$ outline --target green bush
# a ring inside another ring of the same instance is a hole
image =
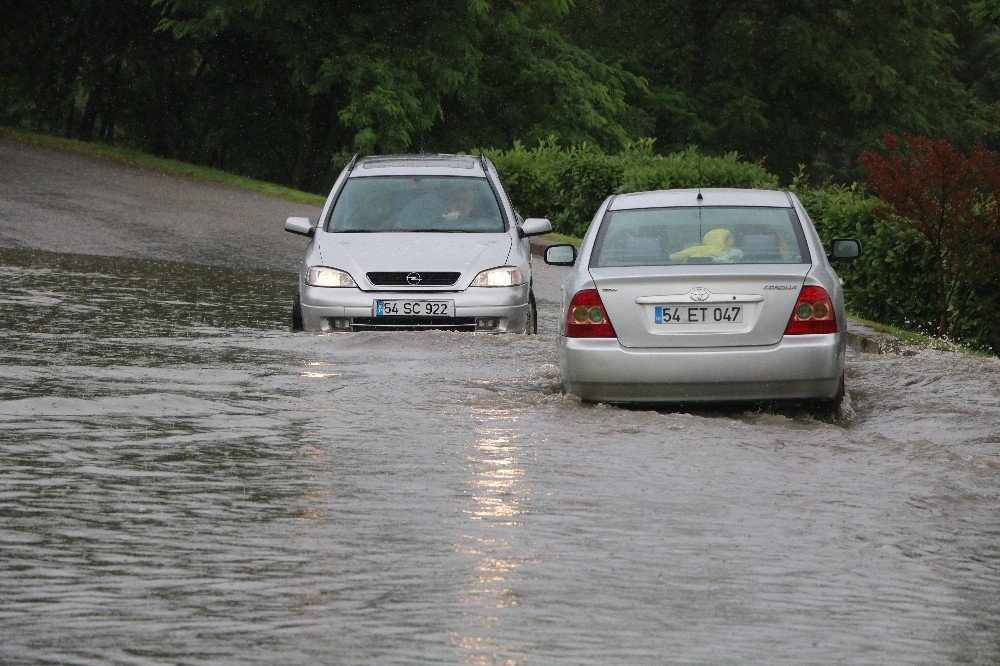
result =
[[[935,291],[932,250],[926,240],[916,232],[881,219],[875,212],[880,200],[866,193],[862,185],[856,183],[850,186],[831,185],[815,188],[794,188],[825,242],[840,237],[858,238],[863,244],[863,256],[858,260],[836,264],[835,268],[844,281],[845,299],[849,310],[864,318],[933,336],[938,328],[938,315],[934,295]],[[969,277],[968,285],[979,307],[950,333],[952,338],[977,348],[994,352],[1000,349],[1000,331],[995,323],[998,301],[996,285],[992,284],[987,274]]]
[[[555,232],[582,237],[603,200],[611,194],[672,188],[707,187],[777,188],[779,181],[760,164],[744,162],[733,152],[719,158],[701,155],[695,148],[666,156],[653,153],[652,139],[636,142],[620,153],[608,154],[593,145],[562,147],[552,138],[530,149],[519,143],[509,150],[491,150],[486,153],[497,168],[510,196],[524,216],[549,217]]]

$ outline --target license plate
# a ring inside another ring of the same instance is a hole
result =
[[[654,319],[656,324],[668,324],[741,323],[743,319],[743,306],[735,305],[726,306],[655,306]]]
[[[375,307],[375,316],[379,317],[386,316],[439,316],[454,317],[454,301],[421,301],[399,300],[377,300]]]

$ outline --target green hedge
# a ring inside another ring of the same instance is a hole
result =
[[[621,153],[607,154],[592,145],[561,147],[551,138],[530,149],[517,142],[511,150],[491,150],[485,152],[497,168],[512,200],[525,217],[537,216],[550,218],[555,232],[582,237],[598,207],[609,194],[675,188],[706,187],[777,188],[780,181],[760,164],[743,162],[734,152],[721,157],[703,156],[694,149],[665,156],[653,153],[651,140],[637,142]]]
[[[914,231],[881,219],[875,212],[880,200],[866,193],[860,183],[849,186],[826,186],[818,188],[796,188],[796,192],[812,218],[824,242],[840,236],[858,238],[863,243],[863,256],[858,260],[836,264],[835,269],[844,280],[845,299],[850,310],[862,317],[932,336],[938,327],[938,313],[935,296],[933,258],[930,246],[925,239]],[[951,338],[973,347],[994,353],[1000,352],[1000,323],[997,318],[1000,299],[996,285],[987,271],[970,275],[963,287],[974,294],[967,311],[959,314]]]

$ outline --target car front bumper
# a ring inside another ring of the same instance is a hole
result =
[[[760,347],[684,348],[625,348],[615,339],[558,338],[559,363],[565,390],[587,401],[598,402],[672,403],[759,400],[796,400],[833,398],[838,392],[845,362],[846,334],[785,336],[778,344]]]
[[[300,295],[304,329],[308,331],[327,331],[390,328],[438,328],[462,330],[473,330],[498,333],[524,331],[529,313],[529,288],[528,284],[503,288],[471,287],[463,291],[364,291],[354,288],[332,288],[316,287],[300,284]],[[454,322],[448,318],[413,318],[375,317],[375,304],[377,300],[453,301],[455,306]]]

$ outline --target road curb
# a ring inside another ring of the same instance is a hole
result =
[[[545,250],[552,245],[562,244],[558,241],[556,241],[542,237],[535,236],[529,238],[530,249],[532,254],[538,256],[544,256]]]

